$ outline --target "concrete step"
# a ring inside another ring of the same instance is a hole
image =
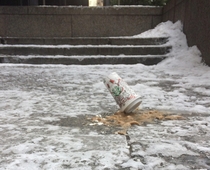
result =
[[[163,37],[159,38],[145,38],[123,37],[91,37],[49,38],[17,38],[11,37],[9,38],[1,38],[0,53],[0,63],[12,63],[35,64],[63,64],[67,65],[74,64],[82,65],[93,64],[134,64],[141,63],[147,65],[151,65],[156,64],[169,56],[165,55],[171,50],[171,47],[165,44],[167,42],[167,38]]]
[[[82,65],[111,64],[135,64],[140,63],[146,65],[153,65],[158,63],[169,56],[165,55],[146,55],[140,56],[142,55],[134,56],[127,56],[121,55],[119,56],[72,56],[68,57],[62,56],[0,56],[0,63],[4,63],[25,64],[53,64],[74,65]]]
[[[170,46],[165,46],[161,45],[151,46],[145,45],[147,46],[94,46],[41,46],[27,45],[29,46],[13,45],[9,46],[7,45],[3,45],[1,46],[0,47],[0,54],[7,55],[61,55],[65,56],[80,55],[118,55],[122,54],[127,55],[161,55],[165,54],[169,52],[171,48]]]
[[[27,44],[46,45],[59,45],[63,44],[76,45],[86,45],[90,44],[95,45],[103,45],[107,44],[112,45],[126,45],[130,44],[135,45],[152,45],[163,44],[168,41],[166,37],[150,38],[145,38],[125,37],[79,37],[55,38],[38,38],[40,37],[35,38],[31,37],[32,38],[27,38],[5,37],[7,38],[2,37],[0,40],[1,44]]]

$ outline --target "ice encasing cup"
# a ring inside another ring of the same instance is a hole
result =
[[[140,96],[137,95],[119,75],[115,72],[111,73],[111,74],[104,78],[104,83],[112,95],[116,102],[119,106],[121,111],[126,113],[130,113],[137,108],[141,103]]]

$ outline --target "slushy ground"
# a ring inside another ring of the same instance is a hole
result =
[[[173,46],[170,57],[157,65],[153,66],[145,66],[140,64],[132,65],[104,65],[86,66],[42,65],[0,64],[0,170],[61,170],[65,169],[86,170],[134,170],[143,169],[147,170],[160,169],[171,170],[210,169],[210,67],[204,65],[201,61],[200,53],[196,46],[188,48],[185,36],[182,32],[182,26],[180,22],[174,24],[168,22],[158,25],[155,29],[136,36],[169,36],[169,44]],[[91,118],[97,115],[104,117],[114,114],[119,108],[103,83],[103,78],[112,72],[117,72],[142,99],[140,110],[158,110],[185,117],[181,120],[160,120],[156,119],[152,122],[135,125],[129,128],[126,135],[114,134],[121,128],[114,126],[106,126],[102,124],[91,122]]]

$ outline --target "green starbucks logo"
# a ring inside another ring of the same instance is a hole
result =
[[[114,88],[113,86],[112,93],[114,96],[119,96],[122,91],[122,90],[119,86],[115,86]]]

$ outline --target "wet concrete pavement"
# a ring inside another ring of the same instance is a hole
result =
[[[185,120],[156,121],[152,123],[148,123],[141,126],[134,126],[129,129],[127,136],[116,135],[115,133],[120,127],[110,127],[102,125],[92,125],[90,118],[96,115],[106,116],[114,113],[118,108],[111,96],[101,82],[101,77],[109,72],[110,67],[105,67],[101,70],[100,66],[88,67],[52,67],[9,66],[1,67],[0,68],[0,98],[1,102],[0,107],[0,170],[24,169],[82,169],[116,170],[159,169],[181,169],[210,169],[210,116],[206,113],[198,113],[190,111],[170,110],[166,110],[173,113],[185,116]],[[166,93],[172,91],[181,89],[174,84],[178,84],[179,78],[173,80],[169,75],[164,75],[163,79],[142,80],[141,83],[160,88]],[[127,79],[131,87],[140,82],[140,78],[136,78],[136,83],[133,79]],[[118,71],[122,74],[131,68],[126,68],[116,67],[113,69]],[[173,102],[173,95],[168,94],[165,99],[157,97],[154,101],[171,99]],[[192,89],[188,88],[182,93],[187,95],[194,94]],[[195,94],[201,100],[209,96],[198,93]],[[132,77],[136,75],[134,69],[131,73],[125,73],[125,76]],[[144,109],[148,109],[146,101],[150,100],[152,95],[145,99]],[[153,73],[157,75],[163,75],[163,73]],[[189,109],[191,105],[189,101],[189,106],[185,104]],[[193,96],[191,100],[196,100]],[[156,104],[152,109],[156,109]]]

